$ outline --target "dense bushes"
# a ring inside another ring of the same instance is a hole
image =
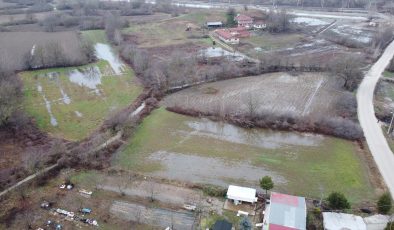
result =
[[[253,128],[257,127],[262,128],[269,128],[279,130],[290,130],[304,132],[314,132],[339,137],[351,140],[358,140],[363,138],[363,133],[361,128],[357,123],[345,118],[337,117],[325,117],[315,118],[307,116],[303,117],[292,114],[291,113],[281,114],[274,113],[270,111],[265,111],[252,115],[254,116],[246,115],[222,114],[218,111],[208,113],[177,107],[168,107],[167,109],[170,111],[186,115],[198,117],[203,116],[210,117],[208,118],[222,119],[230,123],[246,128]]]

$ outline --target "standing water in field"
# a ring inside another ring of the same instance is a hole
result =
[[[106,44],[101,43],[97,43],[95,46],[95,49],[97,58],[108,61],[115,74],[118,75],[122,74],[123,65],[118,56],[113,53],[110,46]]]
[[[189,121],[185,123],[196,132],[192,132],[192,135],[206,136],[221,140],[242,144],[244,144],[271,149],[279,148],[287,145],[310,146],[318,146],[324,139],[324,137],[320,135],[314,135],[292,132],[286,132],[274,131],[266,129],[248,129],[237,127],[237,126],[221,122],[216,122],[206,119],[202,119],[198,121]]]
[[[100,95],[100,90],[96,87],[101,84],[101,73],[98,67],[94,66],[95,67],[90,67],[82,69],[75,69],[70,71],[69,73],[69,77],[70,81],[77,84],[81,86],[87,87],[93,90],[98,95]]]
[[[48,100],[43,92],[42,87],[41,85],[37,85],[37,90],[43,97],[45,104],[47,110],[50,117],[50,122],[52,126],[56,126],[58,125],[57,121],[52,112],[50,100],[49,102]]]

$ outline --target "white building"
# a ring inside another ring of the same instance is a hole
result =
[[[227,192],[227,199],[233,200],[236,205],[241,203],[244,202],[253,203],[257,202],[256,191],[256,189],[249,188],[232,185],[230,185]]]

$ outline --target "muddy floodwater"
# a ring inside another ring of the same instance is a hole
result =
[[[234,181],[252,185],[260,179],[262,175],[268,175],[272,177],[277,184],[282,184],[287,181],[281,176],[262,167],[257,167],[252,165],[251,162],[245,161],[232,161],[216,158],[212,158],[168,152],[164,151],[159,151],[150,155],[149,159],[151,160],[160,162],[165,168],[165,170],[152,173],[151,175],[176,180],[185,180],[186,177],[189,182],[196,183],[205,183],[225,186]]]
[[[102,76],[100,71],[98,67],[94,66],[95,67],[90,67],[82,69],[75,69],[69,72],[69,80],[74,83],[88,88],[93,90],[96,94],[100,94],[98,87],[101,83],[101,78]]]
[[[123,64],[116,54],[114,54],[110,46],[106,44],[101,43],[97,43],[95,46],[95,50],[96,52],[97,58],[108,61],[108,62],[116,75],[122,74]]]
[[[325,138],[321,135],[306,134],[286,132],[280,132],[271,130],[253,129],[245,129],[223,122],[216,122],[206,119],[202,119],[197,121],[189,121],[185,123],[196,132],[191,132],[190,135],[198,135],[205,136],[217,139],[240,144],[245,144],[263,148],[274,149],[290,145],[315,146],[319,146],[324,139]]]

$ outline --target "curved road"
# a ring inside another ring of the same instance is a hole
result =
[[[387,142],[380,126],[377,122],[374,111],[373,102],[374,89],[382,73],[390,61],[394,54],[394,40],[385,50],[383,54],[375,64],[371,68],[365,76],[357,92],[358,114],[359,121],[364,132],[365,137],[370,150],[382,176],[386,183],[392,196],[394,197],[394,156]]]

